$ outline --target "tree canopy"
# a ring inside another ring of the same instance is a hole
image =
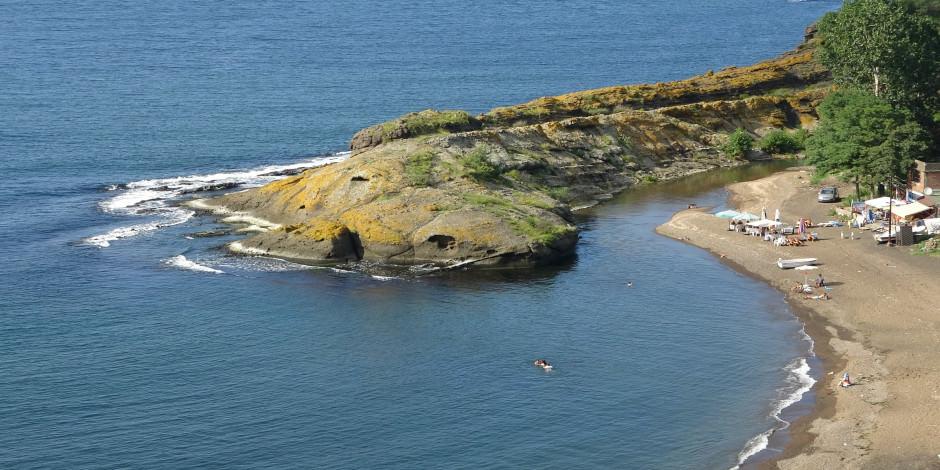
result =
[[[818,25],[822,40],[817,58],[832,71],[835,81],[840,84],[870,90],[877,96],[883,97],[893,103],[912,109],[922,121],[938,108],[940,84],[940,33],[931,18],[904,4],[888,0],[847,0],[840,10],[826,14]],[[921,4],[934,2],[916,2]]]
[[[921,125],[911,118],[910,111],[893,105],[886,100],[860,90],[842,90],[829,95],[817,109],[820,116],[820,125],[806,141],[806,153],[810,163],[815,164],[817,173],[821,175],[838,174],[855,182],[857,190],[860,183],[873,187],[878,183],[896,178],[904,179],[914,159],[924,158],[930,147],[930,136]]]

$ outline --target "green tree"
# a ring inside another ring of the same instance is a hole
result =
[[[874,189],[875,184],[895,178],[904,178],[914,159],[924,157],[930,149],[930,136],[922,126],[912,119],[909,111],[893,105],[884,99],[860,90],[843,90],[831,94],[818,107],[820,123],[817,129],[806,141],[806,152],[809,162],[815,165],[818,176],[839,175],[855,183],[856,193],[860,193],[860,185],[865,184]]]
[[[820,61],[830,69],[837,83],[872,91],[877,96],[886,98],[891,102],[914,110],[921,121],[925,122],[937,105],[940,86],[940,34],[930,18],[894,1],[888,0],[848,0],[839,11],[826,14],[818,25],[822,40],[818,54]]]
[[[760,150],[770,154],[793,154],[803,150],[806,137],[806,133],[801,129],[795,132],[791,133],[781,129],[776,129],[769,132],[761,138],[757,145]]]
[[[728,140],[721,148],[722,152],[727,156],[733,158],[742,158],[753,148],[754,140],[744,129],[738,128],[728,136]]]

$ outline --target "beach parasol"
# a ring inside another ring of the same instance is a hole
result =
[[[775,215],[774,220],[778,222],[780,222],[781,218],[780,214],[780,210],[778,207],[775,211]]]
[[[767,219],[767,212],[765,206],[761,211],[761,219]]]
[[[795,268],[793,270],[806,271],[814,270],[818,269],[818,266],[805,265],[803,266],[799,266]],[[806,272],[805,274],[804,272],[804,280],[803,285],[806,286],[808,281]]]
[[[742,220],[746,222],[754,221],[756,220],[760,220],[760,217],[754,214],[746,212],[742,212],[732,218],[735,220]]]

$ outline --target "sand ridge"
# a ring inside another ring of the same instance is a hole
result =
[[[659,233],[696,245],[783,291],[806,325],[826,369],[817,385],[817,410],[793,427],[793,439],[778,460],[762,465],[786,469],[851,468],[940,468],[940,258],[910,255],[910,247],[877,246],[869,233],[854,230],[856,239],[841,239],[854,231],[847,228],[815,228],[823,240],[800,247],[777,247],[758,238],[728,231],[728,222],[702,209],[683,210],[657,229]],[[808,169],[792,169],[755,181],[729,185],[731,207],[757,213],[765,207],[769,216],[780,207],[782,222],[791,223],[804,216],[817,222],[831,219],[832,204],[819,204],[815,199],[818,186],[811,184]],[[831,301],[805,299],[790,290],[794,284],[813,277],[820,271],[831,285]],[[818,257],[821,264],[819,271],[780,270],[774,263],[778,258]],[[844,369],[849,372],[858,385],[845,389],[837,386]]]

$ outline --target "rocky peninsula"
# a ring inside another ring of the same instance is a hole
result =
[[[229,246],[233,251],[319,262],[362,260],[401,264],[413,263],[511,265],[547,264],[572,254],[579,236],[571,211],[598,203],[627,188],[725,166],[735,166],[764,155],[751,154],[743,158],[728,158],[718,149],[738,127],[758,136],[772,129],[793,129],[812,126],[817,119],[815,107],[831,88],[829,72],[814,59],[815,40],[810,29],[802,45],[774,59],[745,67],[731,67],[676,82],[611,87],[537,99],[520,105],[498,108],[474,117],[463,111],[423,110],[359,131],[351,141],[352,156],[344,161],[291,176],[259,188],[194,202],[193,206],[260,221],[257,234]]]

